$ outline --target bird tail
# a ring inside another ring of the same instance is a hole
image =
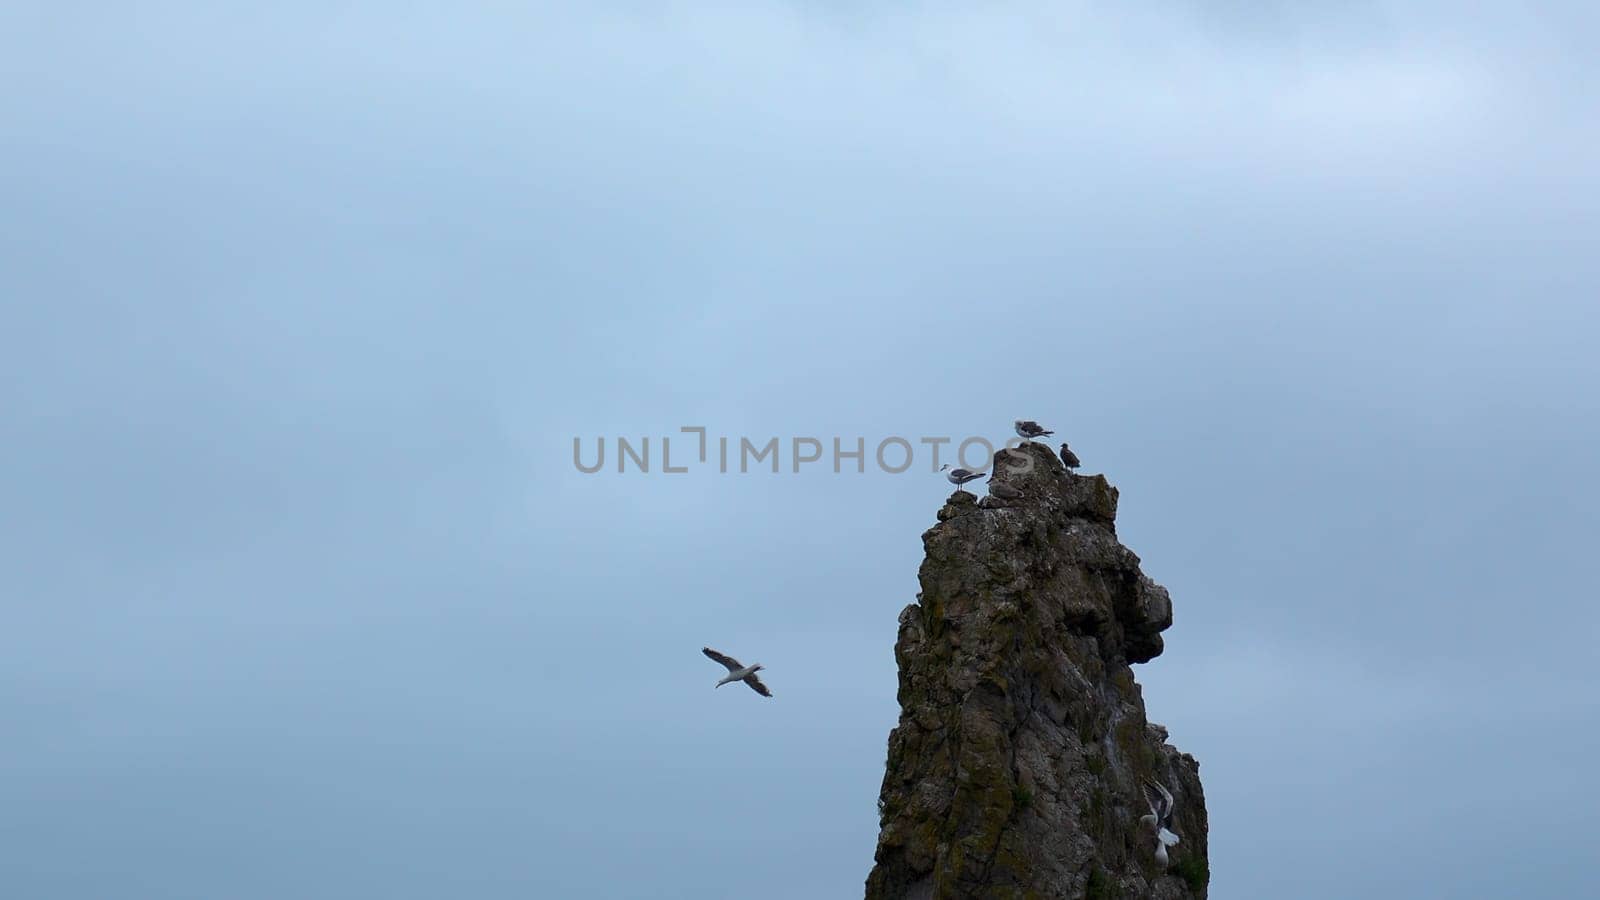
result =
[[[1179,836],[1164,828],[1161,828],[1158,834],[1159,839],[1163,845],[1170,846],[1177,845],[1180,841]]]

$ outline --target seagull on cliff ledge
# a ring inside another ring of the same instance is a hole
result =
[[[1014,420],[1014,426],[1016,434],[1025,440],[1031,440],[1035,438],[1052,435],[1053,431],[1047,430],[1032,420]]]
[[[758,693],[766,697],[772,697],[770,690],[762,683],[756,673],[765,667],[759,663],[745,666],[733,658],[707,647],[703,647],[703,653],[711,659],[727,668],[729,673],[714,686],[719,688],[725,684],[742,681]]]
[[[988,492],[993,496],[1002,500],[1013,500],[1022,499],[1025,495],[1021,490],[1006,482],[991,480],[988,484]]]
[[[1060,447],[1059,453],[1065,467],[1069,471],[1073,470],[1081,466],[1081,462],[1075,453],[1071,451],[1067,443],[1063,442]]]
[[[946,477],[948,481],[957,486],[958,490],[964,490],[965,483],[984,477],[984,472],[977,472],[963,468],[957,468],[951,469],[948,463],[941,466],[940,471],[950,469]]]
[[[1159,800],[1153,799],[1147,791],[1144,795],[1151,813],[1140,818],[1140,822],[1143,827],[1152,831],[1156,839],[1154,853],[1156,862],[1164,869],[1169,865],[1167,847],[1179,844],[1179,837],[1169,829],[1175,804],[1172,795],[1163,785],[1153,782],[1146,782],[1159,793]]]

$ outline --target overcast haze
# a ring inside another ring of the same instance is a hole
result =
[[[282,3],[240,12],[200,3],[11,3],[0,20],[0,883],[29,900],[523,897],[827,900],[860,896],[878,831],[875,803],[896,708],[893,642],[945,484],[923,454],[906,474],[833,474],[830,460],[789,473],[790,438],[1006,437],[1015,417],[1044,421],[1123,491],[1118,533],[1175,601],[1166,654],[1136,669],[1151,717],[1202,763],[1215,898],[1579,897],[1593,891],[1592,802],[1600,793],[1592,546],[1600,527],[1600,362],[1595,10],[1591,3],[1170,2],[440,4]],[[659,439],[685,426],[783,444],[783,473],[659,472]],[[577,472],[571,442],[652,437],[652,472]],[[702,643],[763,664],[775,698],[719,689]]]

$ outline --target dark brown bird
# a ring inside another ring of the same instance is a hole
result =
[[[993,496],[1002,500],[1014,500],[1023,498],[1024,494],[1021,490],[1004,481],[995,481],[991,478],[988,484],[988,492]]]
[[[1064,465],[1069,471],[1077,468],[1081,465],[1081,461],[1070,449],[1067,443],[1063,442],[1060,447],[1060,456]]]

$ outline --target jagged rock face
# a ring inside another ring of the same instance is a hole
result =
[[[1049,448],[1029,444],[996,462],[997,479],[1021,490],[1016,500],[956,493],[939,513],[940,523],[925,533],[919,602],[902,611],[897,649],[901,719],[889,738],[887,769],[880,797],[881,831],[866,900],[958,900],[962,898],[1205,898],[1207,821],[1197,761],[1166,743],[1166,729],[1149,723],[1130,665],[1157,657],[1173,615],[1167,591],[1140,573],[1138,558],[1114,534],[1117,492],[1103,477],[1069,474]],[[1147,778],[1166,784],[1176,800],[1175,830],[1181,839],[1164,870],[1154,859],[1155,836],[1138,822],[1149,810],[1141,788]]]

